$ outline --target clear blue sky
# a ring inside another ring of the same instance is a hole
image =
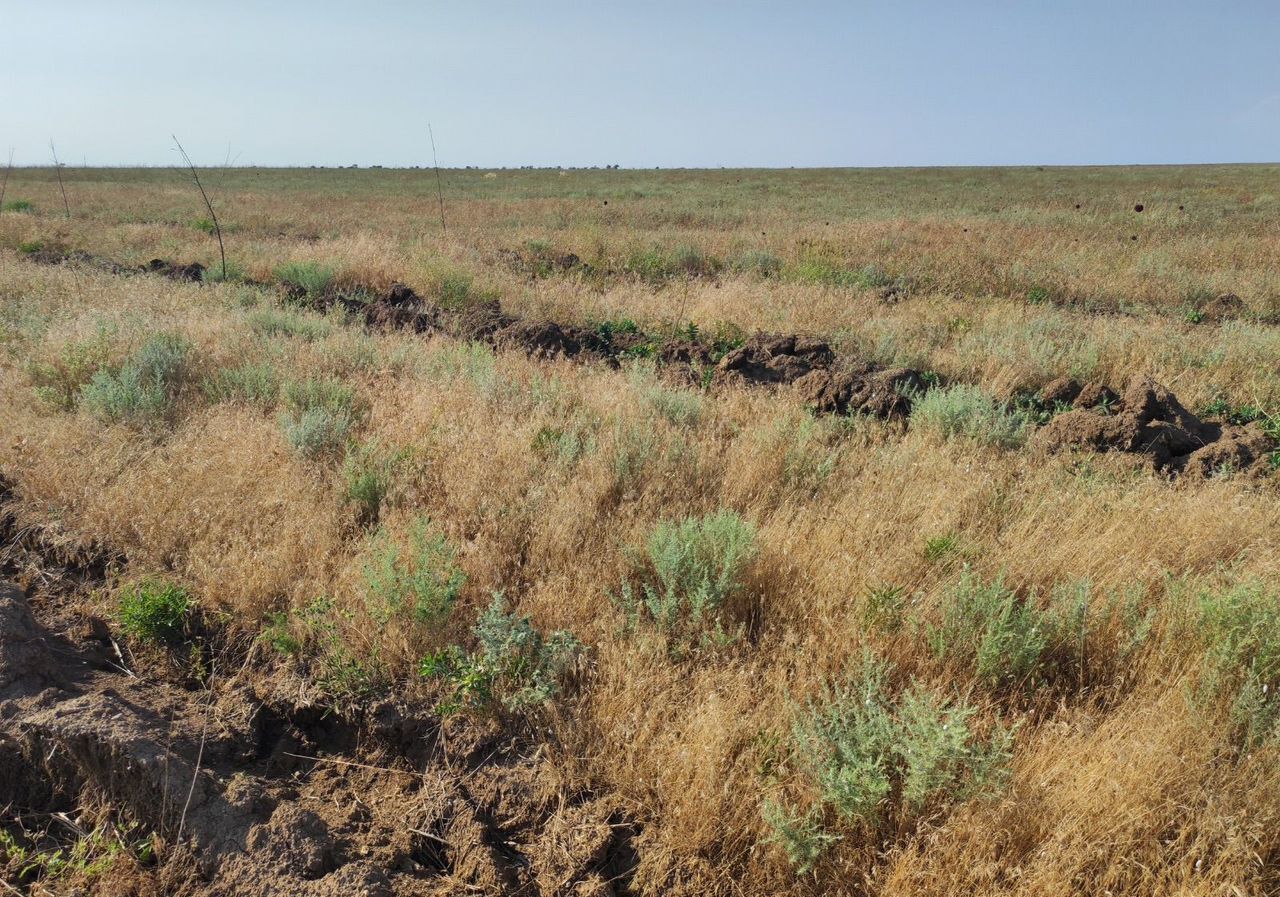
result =
[[[434,127],[441,165],[808,166],[1214,162],[1280,160],[1280,0],[1126,2],[1122,0],[794,2],[394,2],[387,0],[220,2],[111,2],[0,0],[0,154],[13,147],[17,164],[45,164],[50,137],[68,164],[175,164],[169,134],[175,131],[199,164],[221,164],[229,153],[240,165],[431,164],[427,122]]]

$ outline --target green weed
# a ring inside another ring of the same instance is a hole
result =
[[[545,704],[555,698],[562,680],[582,648],[569,632],[557,631],[544,637],[531,623],[530,619],[508,612],[503,596],[498,592],[489,607],[479,619],[473,631],[479,649],[469,653],[455,645],[426,656],[419,666],[420,675],[445,682],[449,695],[437,708],[440,713],[449,714],[464,710],[483,711],[500,706],[511,712]]]
[[[276,278],[282,283],[302,290],[307,300],[313,300],[325,294],[333,284],[335,272],[332,267],[313,261],[300,261],[285,264],[276,268],[274,272]]]
[[[212,403],[241,403],[267,408],[275,404],[281,389],[280,377],[272,363],[249,361],[235,367],[221,369],[203,381],[202,390],[206,398]]]
[[[466,582],[466,576],[457,565],[455,550],[442,533],[434,531],[428,518],[420,517],[410,527],[408,552],[400,547],[386,530],[378,530],[373,539],[371,555],[363,570],[366,606],[376,623],[384,627],[395,619],[431,629],[436,628],[448,618]]]
[[[193,606],[193,601],[190,595],[178,585],[160,580],[149,580],[138,584],[122,593],[119,605],[119,617],[122,627],[127,634],[140,640],[157,643],[176,641],[182,637],[189,614]]]

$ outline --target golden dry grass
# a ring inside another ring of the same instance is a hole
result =
[[[346,611],[345,638],[411,687],[415,662],[427,648],[462,639],[495,590],[546,629],[570,629],[589,647],[583,679],[547,719],[559,764],[569,779],[618,798],[644,827],[633,888],[644,894],[1258,894],[1277,887],[1280,749],[1272,738],[1244,751],[1224,700],[1194,700],[1207,646],[1197,635],[1196,597],[1280,576],[1280,512],[1274,485],[1228,476],[1175,483],[1112,457],[1047,456],[1027,448],[1004,450],[874,421],[811,420],[785,391],[685,392],[689,415],[664,413],[662,382],[640,364],[617,371],[396,334],[373,334],[304,312],[312,337],[262,334],[253,316],[276,312],[270,294],[235,284],[200,287],[71,267],[39,268],[1,250],[0,470],[15,483],[20,519],[125,552],[131,574],[163,573],[187,584],[203,606],[252,631],[273,611],[295,610],[324,595]],[[228,173],[215,189],[230,209],[232,256],[256,277],[287,260],[323,260],[354,284],[406,279],[425,290],[442,271],[467,271],[515,310],[580,319],[690,320],[833,333],[843,349],[882,361],[906,361],[1007,395],[1069,373],[1119,382],[1143,372],[1170,384],[1191,408],[1217,395],[1268,405],[1280,398],[1280,336],[1266,318],[1211,326],[1185,323],[1180,288],[1238,292],[1259,315],[1275,311],[1279,247],[1263,168],[1142,171],[864,174],[871,199],[849,212],[823,191],[857,176],[837,173],[620,173],[576,173],[554,182],[521,173],[450,173],[450,237],[431,231],[430,192],[406,173]],[[983,723],[1017,724],[1009,786],[993,798],[939,803],[893,830],[871,834],[825,816],[839,837],[809,875],[792,871],[760,815],[765,797],[817,801],[784,745],[804,702],[849,675],[867,648],[895,663],[894,688],[915,680],[944,695],[969,695]],[[450,539],[468,579],[455,617],[429,637],[371,627],[361,577],[373,543],[344,502],[341,460],[303,458],[287,444],[275,407],[209,402],[198,381],[249,359],[269,363],[284,380],[336,377],[356,391],[356,440],[400,453],[380,522],[400,542],[423,516]],[[1044,602],[1059,584],[1086,581],[1093,595],[1129,594],[1152,627],[1134,654],[1119,654],[1123,626],[1112,618],[1089,637],[1093,673],[1048,680],[1029,692],[992,687],[927,649],[922,628],[869,623],[868,594],[899,585],[919,627],[940,619],[964,568],[988,582],[1000,576],[1025,602]],[[656,522],[732,508],[757,527],[759,550],[738,600],[749,635],[724,649],[678,658],[653,631],[625,632],[615,594]],[[872,290],[736,275],[651,286],[634,280],[528,279],[494,262],[493,252],[535,236],[599,261],[643,243],[690,244],[727,257],[764,229],[767,248],[795,260],[820,233],[843,263],[864,260],[929,281],[899,305],[883,306]],[[209,238],[181,224],[192,197],[171,173],[75,173],[69,184],[78,217],[0,216],[0,243],[40,239],[133,261],[155,256],[210,259]],[[156,330],[181,333],[192,344],[192,376],[171,422],[143,429],[52,408],[33,391],[33,366],[102,331],[116,361]],[[1120,318],[1024,301],[1027,287],[1045,281],[1066,294],[1107,296],[1139,310]],[[1147,196],[1141,255],[1117,239],[1074,248],[1076,239],[1130,224],[1115,204]],[[24,171],[9,190],[47,206],[39,174]],[[930,558],[926,540],[955,535],[956,550]],[[1073,202],[1084,201],[1089,222],[1075,223]]]

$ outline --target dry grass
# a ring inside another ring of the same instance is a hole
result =
[[[252,630],[272,611],[298,609],[325,595],[350,614],[342,629],[353,650],[403,680],[427,645],[461,639],[496,589],[545,629],[569,629],[589,647],[587,672],[550,721],[564,775],[621,800],[644,825],[635,890],[653,894],[1191,894],[1264,893],[1278,886],[1276,740],[1244,750],[1225,698],[1195,699],[1207,647],[1196,634],[1195,597],[1280,576],[1280,511],[1273,486],[1231,477],[1173,483],[1110,457],[1048,457],[871,421],[810,420],[786,393],[724,389],[688,400],[697,410],[672,414],[647,371],[541,362],[436,338],[370,334],[305,312],[306,334],[264,333],[254,317],[276,313],[270,294],[235,284],[201,287],[30,264],[1,251],[0,469],[15,482],[20,518],[122,549],[137,572],[165,571],[185,583],[205,606]],[[1260,315],[1277,311],[1275,198],[1264,191],[1266,168],[1091,172],[702,173],[449,174],[450,240],[431,233],[429,174],[228,172],[209,186],[227,209],[229,256],[256,277],[289,260],[322,260],[352,284],[408,280],[426,291],[441,272],[464,271],[515,309],[585,319],[690,320],[835,333],[846,349],[884,361],[903,360],[1006,394],[1070,373],[1118,382],[1143,371],[1171,384],[1191,407],[1219,394],[1264,404],[1280,401],[1277,330],[1264,320],[1192,327],[1180,317],[1184,289],[1234,290]],[[807,809],[819,800],[788,749],[792,722],[807,701],[851,674],[865,649],[892,661],[895,694],[916,680],[941,695],[970,697],[982,726],[1017,724],[1009,786],[995,797],[941,802],[872,832],[822,812],[837,840],[808,875],[795,874],[760,816],[763,799],[783,795]],[[363,577],[375,540],[346,503],[340,457],[304,458],[286,442],[275,403],[210,402],[198,382],[248,360],[270,365],[283,383],[335,378],[353,391],[354,437],[397,456],[379,523],[399,543],[424,516],[451,543],[467,579],[455,617],[428,638],[372,625]],[[1027,689],[995,687],[928,648],[925,629],[942,617],[964,569],[1041,607],[1061,584],[1087,582],[1091,596],[1126,595],[1150,632],[1121,655],[1131,624],[1110,616],[1089,634],[1090,675],[1052,666]],[[759,553],[730,609],[745,635],[730,645],[680,656],[651,628],[626,629],[616,594],[655,523],[732,508],[757,527]],[[639,244],[692,245],[726,258],[743,248],[766,248],[793,264],[820,238],[841,264],[874,263],[929,284],[898,305],[882,306],[873,290],[735,275],[650,286],[625,277],[528,279],[495,262],[494,252],[535,236],[601,264]],[[0,244],[38,238],[129,260],[211,257],[208,237],[184,225],[192,197],[161,173],[73,173],[80,217],[0,216]],[[33,390],[32,364],[60,359],[66,345],[104,334],[107,358],[118,362],[154,331],[179,332],[192,344],[189,375],[170,422],[142,429],[52,407]],[[1036,283],[1138,309],[1118,318],[1023,301]],[[878,623],[869,596],[892,585],[902,591],[901,625]],[[20,172],[9,190],[48,206],[43,174]]]

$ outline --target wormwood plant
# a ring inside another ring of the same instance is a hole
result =
[[[1027,681],[1036,669],[1052,634],[1044,615],[1032,601],[1021,601],[999,578],[987,584],[967,568],[958,582],[946,595],[941,619],[937,624],[926,626],[926,641],[934,655],[943,659],[959,658],[972,666],[979,681],[990,687]]]
[[[395,467],[400,459],[399,455],[386,453],[374,440],[357,446],[344,459],[343,469],[344,503],[354,509],[359,524],[363,526],[376,522],[380,513],[382,503],[388,492]]]
[[[567,631],[555,631],[544,637],[527,618],[508,611],[502,593],[495,593],[492,603],[472,629],[479,648],[469,653],[459,646],[453,645],[425,657],[418,668],[422,676],[443,681],[448,687],[448,696],[436,709],[445,715],[463,711],[486,711],[498,706],[512,712],[550,702],[559,691],[562,679],[582,649],[580,643]]]
[[[1275,594],[1258,583],[1246,583],[1221,592],[1204,592],[1194,603],[1196,627],[1206,647],[1194,696],[1201,708],[1225,700],[1234,736],[1247,752],[1275,739],[1280,728],[1280,702],[1275,693],[1280,681],[1280,602]]]
[[[280,282],[299,288],[308,302],[324,295],[333,283],[335,273],[332,267],[313,261],[300,261],[285,264],[277,267],[273,273]]]
[[[805,816],[766,801],[763,811],[772,831],[769,840],[779,843],[799,871],[808,871],[835,837],[820,825],[822,807],[831,810],[841,823],[874,832],[909,823],[926,812],[953,802],[992,795],[1006,786],[1013,731],[997,726],[984,739],[971,725],[978,709],[963,700],[950,700],[915,682],[894,699],[886,688],[890,666],[869,652],[864,654],[860,670],[846,683],[829,688],[819,700],[809,703],[797,718],[792,730],[792,754],[800,773],[817,794],[818,805]]]
[[[310,314],[278,309],[262,309],[247,316],[247,323],[254,332],[265,337],[277,336],[296,337],[311,342],[327,337],[332,329],[327,321]]]
[[[337,607],[331,598],[321,595],[293,613],[279,612],[269,615],[258,639],[282,655],[295,658],[307,664],[314,682],[322,692],[339,703],[350,703],[374,693],[386,680],[385,670],[379,659],[376,645],[372,656],[361,658],[353,651],[345,630],[352,624],[353,614]]]
[[[137,425],[152,424],[169,417],[179,391],[187,379],[190,344],[179,334],[160,333],[149,336],[135,354],[116,370],[99,369],[81,391],[80,402],[101,420],[109,422],[121,421]]]
[[[626,617],[628,629],[645,622],[667,636],[679,651],[735,637],[724,629],[722,615],[726,602],[741,589],[743,576],[757,553],[755,528],[732,511],[723,511],[704,517],[690,517],[678,522],[659,522],[646,542],[647,571],[641,576],[638,595],[630,582],[624,582],[617,600]]]
[[[911,424],[947,437],[966,437],[982,443],[1007,448],[1017,447],[1026,441],[1026,419],[1015,410],[1008,409],[993,396],[980,387],[967,384],[957,384],[930,390],[915,399],[911,414]]]
[[[1042,601],[1033,592],[1021,598],[998,577],[987,583],[966,566],[958,581],[945,592],[937,620],[922,625],[925,644],[936,658],[968,667],[982,687],[1033,689],[1047,682],[1083,684],[1117,672],[1148,637],[1154,611],[1142,612],[1138,594],[1113,591],[1095,598],[1087,581],[1058,583]]]
[[[456,563],[456,552],[443,534],[434,530],[428,517],[418,517],[410,527],[408,551],[403,550],[384,528],[375,533],[370,559],[363,568],[366,605],[375,622],[384,627],[395,619],[431,628],[438,627],[450,615],[466,581],[465,575]]]
[[[284,395],[287,408],[280,416],[280,425],[289,444],[304,457],[315,458],[335,454],[345,445],[349,434],[356,421],[355,394],[349,386],[337,380],[312,378],[305,381],[294,381],[285,384]]]
[[[816,808],[807,814],[788,809],[785,805],[772,799],[764,799],[761,808],[762,817],[770,832],[764,841],[781,847],[797,874],[804,875],[811,871],[828,847],[841,839],[823,828],[820,809]]]
[[[33,384],[37,397],[51,407],[61,411],[73,411],[79,402],[82,391],[98,372],[106,367],[114,333],[110,327],[100,325],[94,335],[85,339],[71,340],[63,345],[54,360],[32,362],[28,367],[28,374]]]
[[[154,860],[156,843],[154,834],[142,834],[136,822],[122,825],[103,823],[88,831],[80,831],[72,843],[41,849],[26,845],[47,841],[48,832],[41,834],[24,833],[25,844],[6,829],[0,829],[0,881],[23,885],[51,885],[60,881],[94,879],[111,869],[120,858],[128,856],[140,863],[147,864]],[[34,887],[31,893],[48,893],[44,887]]]
[[[237,366],[220,369],[202,383],[202,390],[206,398],[212,403],[242,403],[266,409],[275,404],[281,388],[280,376],[272,363],[249,361]]]

